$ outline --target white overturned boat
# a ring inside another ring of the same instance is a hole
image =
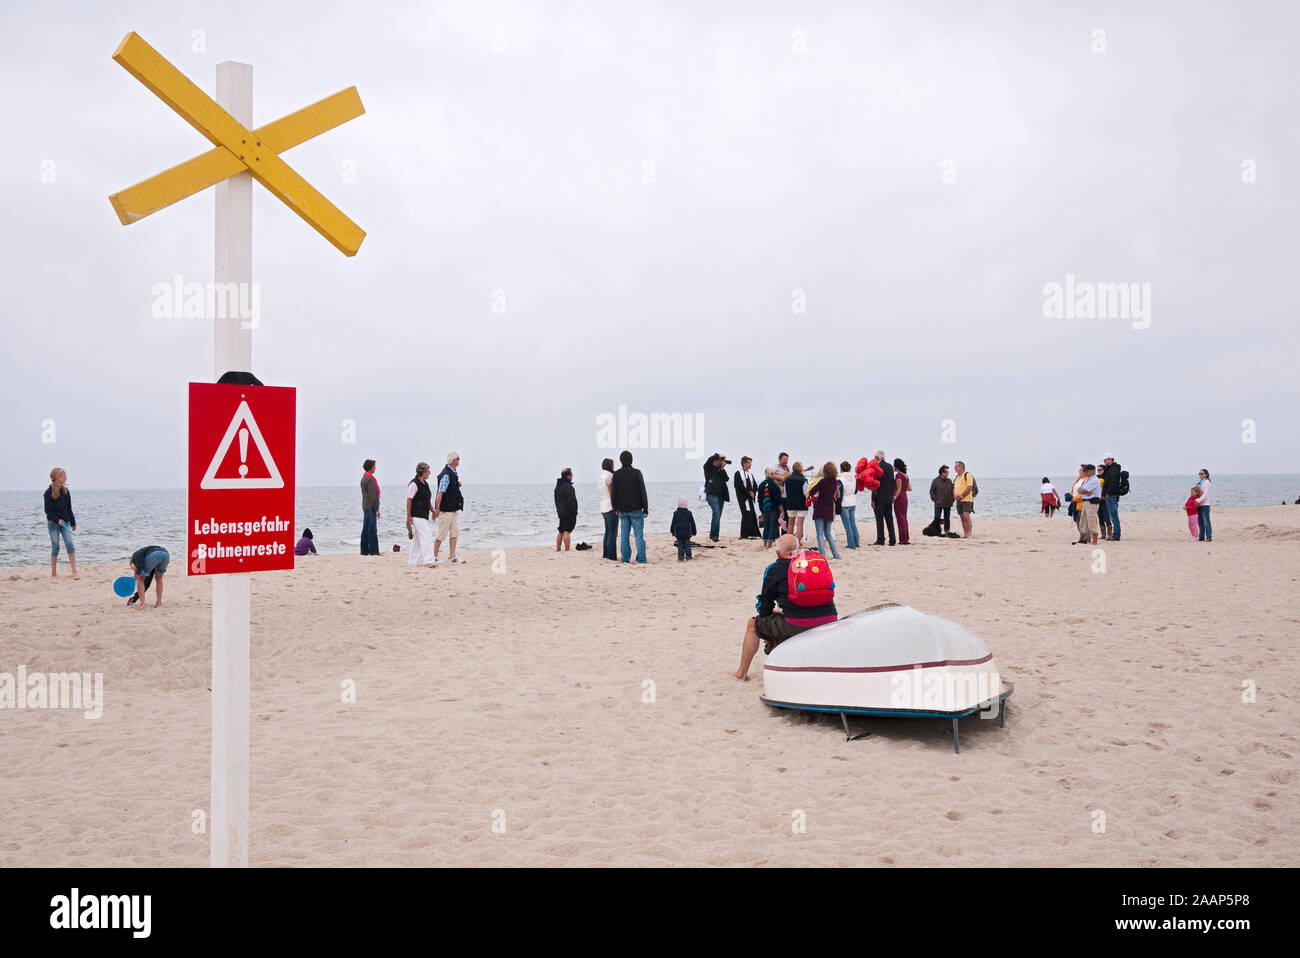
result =
[[[849,615],[786,640],[772,650],[764,665],[764,703],[774,707],[839,714],[849,737],[847,715],[948,718],[952,721],[954,748],[959,752],[958,719],[981,711],[988,719],[997,714],[1000,728],[1005,723],[1005,702],[1014,688],[1003,680],[991,652],[980,638],[961,625],[894,603],[886,603]]]

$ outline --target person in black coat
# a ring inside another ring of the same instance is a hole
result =
[[[576,494],[573,484],[573,474],[571,468],[565,468],[558,479],[554,492],[555,505],[559,521],[556,542],[556,551],[561,551],[561,543],[565,552],[570,550],[570,534],[576,525],[578,506]]]
[[[883,451],[878,450],[875,456],[882,471],[877,489],[872,492],[872,504],[877,527],[877,538],[875,545],[885,545],[885,530],[887,525],[890,546],[896,545],[896,537],[893,505],[895,480],[894,467],[885,457]]]
[[[634,533],[636,541],[636,562],[643,565],[646,561],[643,526],[648,514],[648,499],[644,478],[640,471],[632,466],[633,454],[625,449],[619,456],[621,467],[613,473],[610,489],[612,506],[619,516],[621,563],[629,563],[631,553],[630,534]]]
[[[752,457],[744,456],[741,460],[741,469],[735,472],[733,481],[736,494],[736,500],[741,511],[741,520],[740,539],[760,538],[756,500],[756,496],[759,483],[750,471]]]
[[[706,498],[712,513],[709,538],[714,542],[719,541],[721,517],[724,503],[730,500],[729,486],[726,467],[731,461],[725,458],[724,454],[717,453],[705,462],[704,468]]]
[[[1119,514],[1121,478],[1122,466],[1111,456],[1106,456],[1099,477],[1102,481],[1106,517],[1103,523],[1103,538],[1117,541],[1121,541],[1121,526]]]
[[[686,497],[679,497],[678,506],[673,515],[670,525],[670,532],[674,537],[678,552],[678,561],[691,560],[692,553],[691,537],[696,534],[697,530],[693,515],[689,508]]]

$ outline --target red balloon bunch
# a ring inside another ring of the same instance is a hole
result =
[[[883,471],[877,459],[868,459],[864,457],[858,461],[855,472],[857,491],[869,490],[874,491],[878,489]]]

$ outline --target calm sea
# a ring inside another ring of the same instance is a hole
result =
[[[77,554],[86,562],[123,560],[142,545],[160,544],[176,555],[184,552],[185,490],[73,490],[74,510],[78,519]],[[552,484],[474,485],[466,483],[466,509],[461,518],[461,544],[468,549],[553,544],[556,524]],[[354,487],[302,487],[297,490],[297,529],[311,527],[318,552],[325,554],[358,553],[361,523],[359,490]],[[49,541],[42,503],[42,490],[0,492],[0,566],[32,565],[48,561]],[[1221,507],[1290,504],[1300,495],[1300,475],[1217,475],[1214,482],[1214,504]],[[1039,512],[1039,478],[981,478],[975,517],[1032,516]],[[1123,501],[1124,512],[1182,508],[1195,476],[1133,476],[1131,493]],[[699,482],[648,483],[651,513],[646,532],[665,535],[678,496],[686,495],[702,532],[708,533],[709,509],[697,500]],[[407,548],[402,484],[385,481],[379,531],[381,549],[390,552],[394,543]],[[580,516],[572,541],[600,542],[602,527],[594,481],[577,484]],[[915,477],[909,505],[909,521],[925,523],[932,517],[928,491],[931,476]],[[723,513],[723,531],[739,529],[739,514],[733,500]],[[862,495],[856,515],[860,523],[871,521],[871,510]],[[1053,477],[1059,489],[1074,477]]]

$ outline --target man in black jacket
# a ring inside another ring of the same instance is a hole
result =
[[[1103,485],[1102,489],[1105,496],[1108,514],[1110,519],[1111,531],[1109,537],[1112,541],[1119,541],[1121,537],[1121,529],[1119,515],[1119,496],[1118,491],[1120,487],[1122,466],[1115,461],[1114,456],[1108,456],[1103,461],[1104,465],[1100,475]]]
[[[570,550],[570,534],[576,525],[578,510],[577,498],[572,479],[572,469],[566,467],[558,478],[554,493],[555,505],[559,522],[557,529],[556,551],[561,551],[561,543],[565,552]]]
[[[877,489],[872,492],[872,504],[877,527],[877,538],[875,545],[885,545],[885,528],[888,527],[889,545],[894,546],[896,542],[895,524],[893,506],[895,478],[893,466],[885,457],[883,451],[878,450],[875,456],[882,471]]]
[[[635,532],[637,554],[636,559],[638,564],[646,564],[645,544],[643,530],[644,520],[648,515],[648,499],[643,475],[639,470],[632,467],[633,457],[630,451],[624,450],[620,455],[621,468],[614,472],[611,483],[611,501],[614,511],[618,513],[621,533],[621,562],[626,563],[630,562],[631,546],[628,533]]]
[[[752,457],[743,456],[740,462],[742,468],[734,473],[733,482],[737,497],[736,501],[741,513],[740,539],[760,538],[756,505],[756,497],[759,483],[751,471]]]

